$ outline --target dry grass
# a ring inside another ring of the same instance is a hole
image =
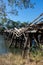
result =
[[[30,55],[30,59],[28,55],[26,59],[23,59],[23,57],[20,54],[12,54],[12,53],[9,53],[4,55],[0,55],[0,65],[43,65],[43,56],[41,56],[40,55],[38,56],[38,55],[36,57],[33,57],[33,55]],[[40,56],[40,57],[39,56]]]
[[[22,62],[23,61],[21,56],[19,55],[17,55],[10,53],[5,55],[0,56],[0,65],[18,65],[19,64],[20,65]]]
[[[42,53],[39,49],[38,53],[32,53],[31,51],[30,56],[30,58],[28,54],[27,56],[24,60],[23,58],[19,52],[18,51],[18,50],[15,50],[15,53],[13,53],[9,52],[8,54],[0,55],[0,65],[43,65],[43,51]],[[19,51],[20,51],[21,50],[19,50]]]

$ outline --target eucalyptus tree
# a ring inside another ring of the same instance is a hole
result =
[[[7,20],[8,14],[14,15],[18,15],[19,10],[20,8],[21,10],[25,8],[26,9],[30,7],[31,8],[35,7],[34,6],[34,4],[30,2],[32,1],[30,0],[0,0],[0,17],[2,20],[3,22],[3,18],[5,23]],[[8,8],[9,8],[9,9],[8,10]],[[18,9],[18,8],[19,8],[19,9]]]

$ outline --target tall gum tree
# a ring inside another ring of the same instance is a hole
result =
[[[25,8],[26,9],[30,7],[31,8],[35,7],[34,6],[34,3],[31,3],[31,0],[0,0],[0,17],[2,20],[2,22],[4,17],[4,22],[8,21],[7,20],[8,13],[9,14],[13,15],[11,14],[15,15],[18,15],[18,7],[20,9],[24,9]],[[8,9],[9,6],[9,11]]]

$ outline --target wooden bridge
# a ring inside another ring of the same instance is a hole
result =
[[[23,49],[24,50],[29,49],[32,45],[32,40],[34,40],[36,44],[36,46],[37,46],[41,45],[39,43],[43,44],[43,12],[41,15],[36,18],[33,22],[26,27],[24,28],[18,29],[16,28],[8,30],[4,30],[4,33],[2,34],[4,34],[6,39],[9,40],[10,40],[11,43],[8,43],[11,45],[8,47],[12,47],[10,46],[14,45],[14,47],[18,47]],[[42,17],[42,18],[41,19],[41,17]]]

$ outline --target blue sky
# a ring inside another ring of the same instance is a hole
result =
[[[30,1],[34,3],[35,2],[36,3],[34,7],[35,8],[31,8],[20,10],[19,8],[19,15],[17,16],[13,15],[9,15],[8,13],[8,18],[12,19],[11,20],[24,22],[29,22],[30,23],[31,22],[36,18],[42,13],[43,13],[43,0],[32,0]]]

